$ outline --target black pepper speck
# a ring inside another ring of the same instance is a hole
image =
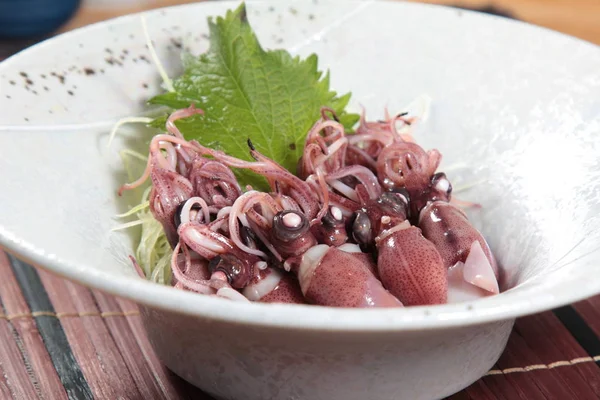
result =
[[[7,99],[11,99],[11,96],[10,95],[6,95],[5,96]]]
[[[33,85],[33,81],[29,78],[25,78],[27,79],[25,81],[27,85]]]
[[[23,77],[26,78],[28,77],[27,73],[23,72],[18,73]]]
[[[45,86],[42,88],[46,91],[49,91],[49,88],[46,86]]]
[[[177,48],[180,49],[182,48],[182,44],[181,40],[173,38],[170,39],[170,40],[173,45]]]
[[[10,79],[9,84],[14,85],[17,83],[13,80],[11,80]]]
[[[27,122],[29,122],[29,118],[25,117],[24,120]]]
[[[148,88],[148,84],[147,83],[143,83],[142,86],[147,89]]]
[[[43,79],[46,79],[48,77],[44,74],[42,74],[39,76]]]
[[[106,62],[111,65],[116,65],[114,64],[121,66],[123,65],[123,63],[117,59],[111,56],[111,57],[104,58]]]
[[[84,71],[85,75],[93,75],[95,74],[95,70],[91,68],[84,68],[83,73]]]
[[[68,89],[67,93],[72,96],[74,95],[73,91],[69,90]]]

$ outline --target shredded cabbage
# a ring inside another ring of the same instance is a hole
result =
[[[141,197],[139,204],[132,207],[126,212],[115,217],[126,218],[136,216],[133,220],[116,227],[112,230],[127,229],[136,226],[141,227],[141,235],[135,253],[136,260],[142,269],[147,279],[157,283],[169,285],[171,281],[171,275],[170,262],[172,255],[172,250],[164,233],[162,225],[153,216],[149,208],[149,203],[150,185],[146,183],[146,187]],[[133,180],[137,166],[133,163],[143,163],[145,166],[147,158],[140,154],[131,150],[124,150],[120,152],[124,167],[129,179]]]
[[[135,219],[117,226],[112,230],[128,229],[134,227],[141,227],[141,233],[135,253],[136,260],[144,273],[146,278],[157,283],[169,285],[171,281],[171,270],[170,265],[172,254],[172,250],[161,225],[153,216],[149,208],[149,200],[150,186],[147,182],[139,203],[124,213],[116,216],[118,218],[127,218],[135,215]],[[124,168],[130,181],[137,179],[135,162],[147,164],[147,157],[130,149],[123,149],[120,153]],[[145,17],[141,16],[141,22],[142,28],[152,60],[157,68],[167,90],[173,91],[173,85],[158,57],[148,33]],[[147,124],[154,119],[146,117],[128,117],[120,120],[114,125],[109,136],[108,147],[117,133],[122,125],[133,123]]]

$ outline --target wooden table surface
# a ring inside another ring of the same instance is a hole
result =
[[[424,0],[423,2],[458,6],[470,8],[476,8],[493,7],[504,11],[521,20],[565,33],[600,45],[600,0]],[[130,0],[118,2],[114,0],[84,0],[81,7],[73,19],[60,30],[65,31],[103,20],[130,13],[172,5],[197,2],[193,0]]]

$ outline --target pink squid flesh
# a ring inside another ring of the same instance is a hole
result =
[[[177,228],[174,221],[176,211],[179,205],[193,196],[193,187],[190,181],[176,172],[157,167],[152,169],[151,173],[152,187],[150,195],[150,209],[153,215],[162,225],[166,236],[173,249],[178,241]]]
[[[227,206],[231,206],[234,202],[242,193],[238,183],[233,173],[230,168],[220,162],[199,157],[193,162],[189,178],[193,186],[196,193],[201,197],[210,205],[214,204],[222,207]]]
[[[338,247],[338,249],[348,253],[360,260],[371,272],[376,277],[379,279],[378,275],[377,266],[372,254],[363,252],[362,251],[359,245],[351,243],[346,243]]]
[[[289,303],[302,304],[306,303],[297,280],[292,274],[273,268],[268,267],[255,276],[251,283],[243,289],[243,293],[249,300],[268,303]]]
[[[208,268],[208,263],[204,260],[192,260],[189,266],[183,272],[185,276],[193,280],[198,281],[205,281],[210,279],[211,274]],[[172,279],[172,283],[175,288],[182,289],[186,290],[186,287],[173,276]],[[211,289],[207,287],[207,290]]]
[[[487,290],[497,293],[498,266],[495,259],[486,241],[479,231],[469,222],[465,213],[460,209],[449,203],[441,201],[435,201],[426,206],[421,212],[419,220],[419,225],[427,239],[434,243],[443,259],[445,268],[449,268],[461,261],[470,267],[466,270],[470,275],[477,276],[478,285]],[[492,274],[486,273],[491,268]]]
[[[457,303],[475,300],[498,293],[498,291],[488,290],[482,288],[474,282],[472,272],[466,267],[465,263],[459,262],[448,269],[448,303]],[[498,289],[496,285],[496,290]]]
[[[297,273],[301,288],[305,298],[311,303],[320,305],[336,307],[402,307],[402,303],[382,286],[381,282],[372,274],[367,266],[358,258],[337,248],[321,245],[317,245],[308,250],[302,257]]]
[[[406,221],[402,226],[395,227],[391,233],[383,232],[384,237],[377,241],[378,255],[377,265],[380,278],[385,287],[401,301],[405,306],[442,304],[446,303],[448,286],[447,275],[447,270],[444,266],[442,259],[435,246],[422,235],[419,228],[412,226]]]
[[[314,224],[311,228],[311,232],[318,242],[326,244],[330,246],[340,246],[347,242],[348,236],[346,229],[346,222],[344,219],[342,212],[338,207],[332,206],[321,220],[321,223]]]
[[[377,175],[383,187],[390,189],[405,187],[411,193],[415,190],[427,187],[430,176],[434,173],[437,168],[436,162],[439,163],[438,159],[430,159],[430,156],[425,150],[415,143],[405,142],[397,142],[383,149],[379,155],[377,161]]]
[[[210,261],[208,266],[212,273],[221,270],[228,278],[232,287],[237,290],[243,288],[253,279],[256,274],[256,270],[254,266],[260,259],[256,256],[246,253],[241,250],[227,237],[217,232],[210,230],[207,225],[196,223],[198,222],[188,222],[180,225],[178,229],[180,240],[200,256]]]

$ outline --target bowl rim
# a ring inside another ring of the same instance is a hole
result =
[[[151,282],[136,276],[119,276],[83,265],[77,265],[48,254],[43,249],[22,241],[0,225],[0,246],[14,256],[48,272],[95,289],[120,297],[129,299],[143,306],[179,313],[199,318],[205,318],[250,326],[258,326],[284,329],[328,331],[333,333],[343,331],[365,332],[408,331],[455,328],[507,320],[576,302],[600,293],[600,280],[590,279],[582,273],[572,279],[583,283],[577,290],[554,283],[539,284],[524,295],[509,294],[510,290],[504,292],[500,295],[467,303],[383,309],[347,309],[308,305],[286,304],[241,303],[200,295]],[[591,46],[600,51],[600,47],[581,39],[532,24],[472,10],[457,9],[440,5],[398,2],[390,0],[384,0],[377,3],[395,4],[399,7],[425,8],[453,12],[469,13],[479,18],[487,18],[495,23],[500,22],[525,29],[546,31],[544,35],[558,35],[569,38],[576,46]],[[127,20],[134,20],[142,15],[157,14],[169,9],[203,7],[212,3],[206,2],[165,7],[122,16],[81,27],[36,44],[4,60],[4,64],[21,55],[45,46],[52,45],[54,40]],[[500,305],[495,299],[505,297],[506,293],[513,300]],[[239,1],[222,1],[230,8],[237,5]]]

